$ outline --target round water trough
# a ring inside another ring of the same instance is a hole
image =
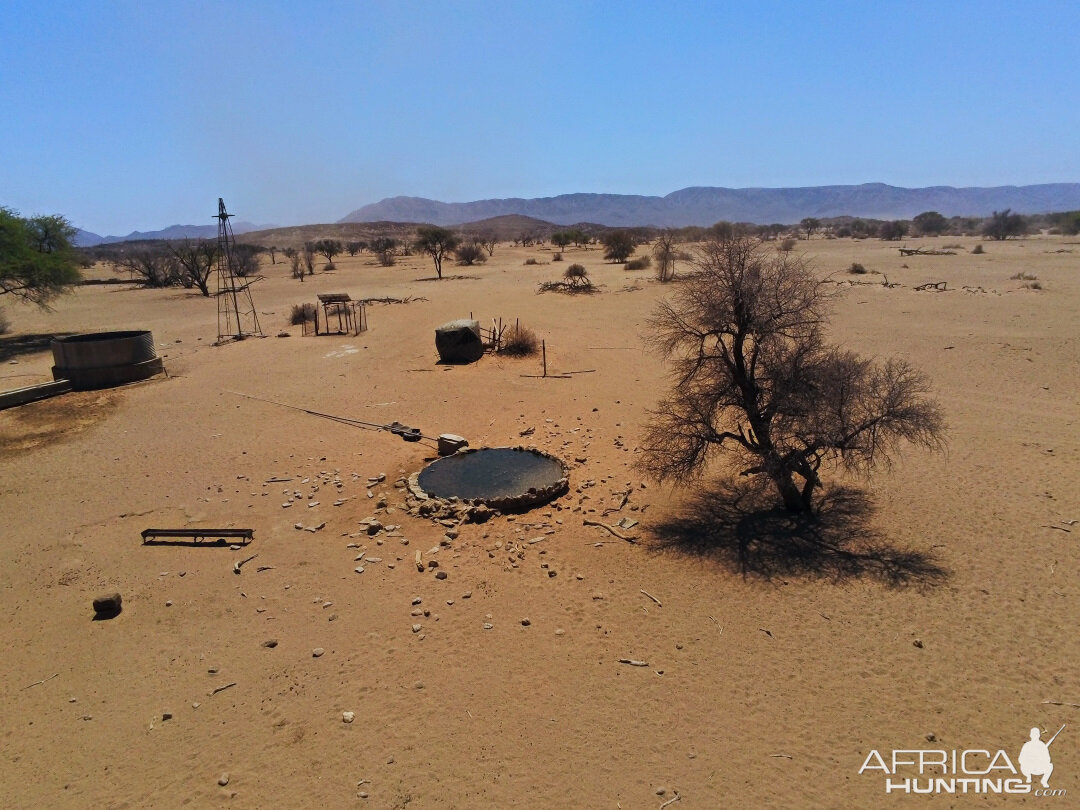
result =
[[[500,447],[463,450],[432,462],[416,478],[416,495],[427,498],[470,500],[503,511],[514,511],[531,508],[560,496],[568,490],[567,468],[560,459],[537,450],[523,447]]]
[[[145,330],[132,330],[78,334],[54,339],[51,344],[55,364],[52,371],[55,380],[68,379],[75,390],[83,390],[109,387],[146,379],[163,371],[163,363],[156,353],[152,332]]]

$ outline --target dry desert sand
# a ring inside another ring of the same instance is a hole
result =
[[[779,807],[907,807],[926,799],[885,793],[882,774],[857,772],[873,749],[1004,749],[1014,761],[1031,728],[1065,729],[1053,746],[1053,787],[1080,797],[1080,712],[1080,585],[1080,426],[1079,243],[1056,236],[987,244],[984,256],[969,253],[976,240],[943,238],[912,244],[962,243],[957,255],[899,257],[895,242],[800,241],[819,273],[868,284],[838,287],[831,335],[865,355],[903,357],[930,375],[950,425],[947,454],[912,451],[863,486],[877,507],[834,546],[794,555],[772,541],[751,545],[742,560],[731,543],[709,548],[664,543],[655,530],[684,516],[691,493],[646,481],[632,468],[643,423],[665,386],[664,366],[641,344],[645,321],[667,289],[642,273],[603,263],[600,250],[567,250],[566,263],[523,266],[527,256],[550,262],[550,249],[501,246],[483,267],[446,267],[450,279],[430,282],[431,263],[416,255],[382,269],[365,253],[299,284],[279,259],[253,291],[266,337],[215,347],[216,305],[191,291],[84,285],[48,311],[9,307],[16,335],[152,329],[169,376],[119,388],[64,396],[0,412],[0,579],[1,641],[0,805],[7,808],[164,807],[297,808],[660,808]],[[437,552],[445,527],[403,512],[397,478],[422,468],[434,449],[233,395],[232,390],[380,424],[397,419],[431,434],[460,433],[475,447],[530,442],[570,462],[570,494],[530,512],[469,525]],[[518,317],[547,341],[550,370],[594,372],[538,380],[539,360],[487,356],[469,367],[437,364],[433,327],[471,312],[484,323]],[[290,306],[329,291],[428,300],[369,307],[370,330],[356,337],[303,337],[285,321]],[[256,539],[245,549],[141,544],[140,531],[149,526],[251,526]],[[49,350],[13,353],[5,340],[0,389],[48,380]],[[633,492],[620,514],[642,521],[636,546],[581,523],[618,503],[628,486]],[[585,264],[601,293],[574,297],[535,291],[574,260]],[[92,598],[114,589],[124,595],[121,615],[93,622]],[[983,806],[1039,799],[940,795],[934,806]],[[414,568],[414,551],[437,558],[444,580]],[[359,522],[370,516],[401,528],[369,537]],[[853,260],[899,285],[844,272]],[[943,279],[949,292],[916,292],[914,285]],[[1023,289],[1017,272],[1036,274],[1043,290]],[[367,498],[367,479],[387,475]]]

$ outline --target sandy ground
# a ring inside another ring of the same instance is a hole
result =
[[[642,424],[666,385],[663,366],[641,346],[644,322],[665,290],[650,275],[604,264],[598,250],[567,250],[603,288],[593,297],[535,293],[537,282],[560,275],[548,249],[499,247],[484,267],[450,267],[440,283],[420,256],[384,270],[362,255],[300,284],[280,261],[254,289],[265,338],[215,347],[215,303],[189,291],[89,285],[60,300],[52,313],[8,306],[18,335],[138,328],[152,329],[170,376],[107,391],[72,394],[0,413],[0,604],[4,653],[0,683],[0,806],[15,808],[275,807],[470,808],[537,807],[671,808],[911,806],[926,799],[885,793],[882,772],[857,773],[872,749],[1004,749],[1014,761],[1032,725],[1050,733],[1068,724],[1052,748],[1057,807],[1080,795],[1080,714],[1080,689],[1078,550],[1080,503],[1079,243],[1058,237],[988,245],[984,256],[969,253],[975,240],[942,238],[925,245],[963,244],[957,255],[900,257],[893,243],[814,240],[799,247],[840,281],[832,334],[865,355],[900,355],[931,375],[950,424],[948,454],[907,453],[897,467],[861,484],[877,506],[813,554],[793,554],[777,541],[757,543],[741,561],[733,543],[693,544],[702,515],[687,509],[693,495],[645,481],[632,469]],[[571,493],[544,508],[471,526],[434,555],[447,579],[415,570],[413,552],[439,547],[444,528],[402,512],[396,478],[420,469],[434,450],[231,394],[235,391],[358,419],[461,434],[475,446],[531,441],[571,462]],[[548,368],[570,379],[537,379],[540,360],[487,357],[472,366],[438,366],[432,329],[471,312],[482,321],[519,318],[548,342]],[[369,308],[370,330],[356,337],[302,337],[284,322],[290,306],[326,291],[428,299]],[[140,544],[148,526],[253,526],[256,540],[245,549]],[[0,388],[49,380],[48,350],[4,355]],[[621,513],[643,522],[635,546],[581,523],[618,504],[627,487],[633,491]],[[124,611],[111,621],[92,621],[91,599],[112,589],[123,593]],[[1039,802],[1035,797],[940,796],[935,807]],[[369,538],[358,522],[372,515],[400,529]],[[856,260],[901,286],[843,272]],[[691,543],[665,542],[658,526],[683,528]],[[1043,290],[1025,289],[1010,275],[1036,274]],[[914,285],[943,279],[949,292],[915,292]],[[367,479],[387,475],[368,498]]]

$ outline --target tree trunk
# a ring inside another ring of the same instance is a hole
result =
[[[791,512],[801,513],[810,511],[810,499],[812,492],[812,486],[806,487],[801,491],[794,481],[791,472],[787,470],[780,470],[770,476],[781,498],[786,509]]]

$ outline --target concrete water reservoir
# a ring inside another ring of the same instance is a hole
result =
[[[146,330],[131,330],[79,334],[54,339],[51,344],[54,361],[52,372],[55,380],[70,380],[73,389],[84,390],[109,387],[146,379],[164,371],[162,360],[157,356],[152,333]]]
[[[418,488],[424,497],[446,499],[453,497],[485,504],[495,509],[510,511],[531,508],[560,496],[568,490],[567,468],[560,459],[537,450],[520,447],[502,447],[464,450],[431,463],[416,477]]]

